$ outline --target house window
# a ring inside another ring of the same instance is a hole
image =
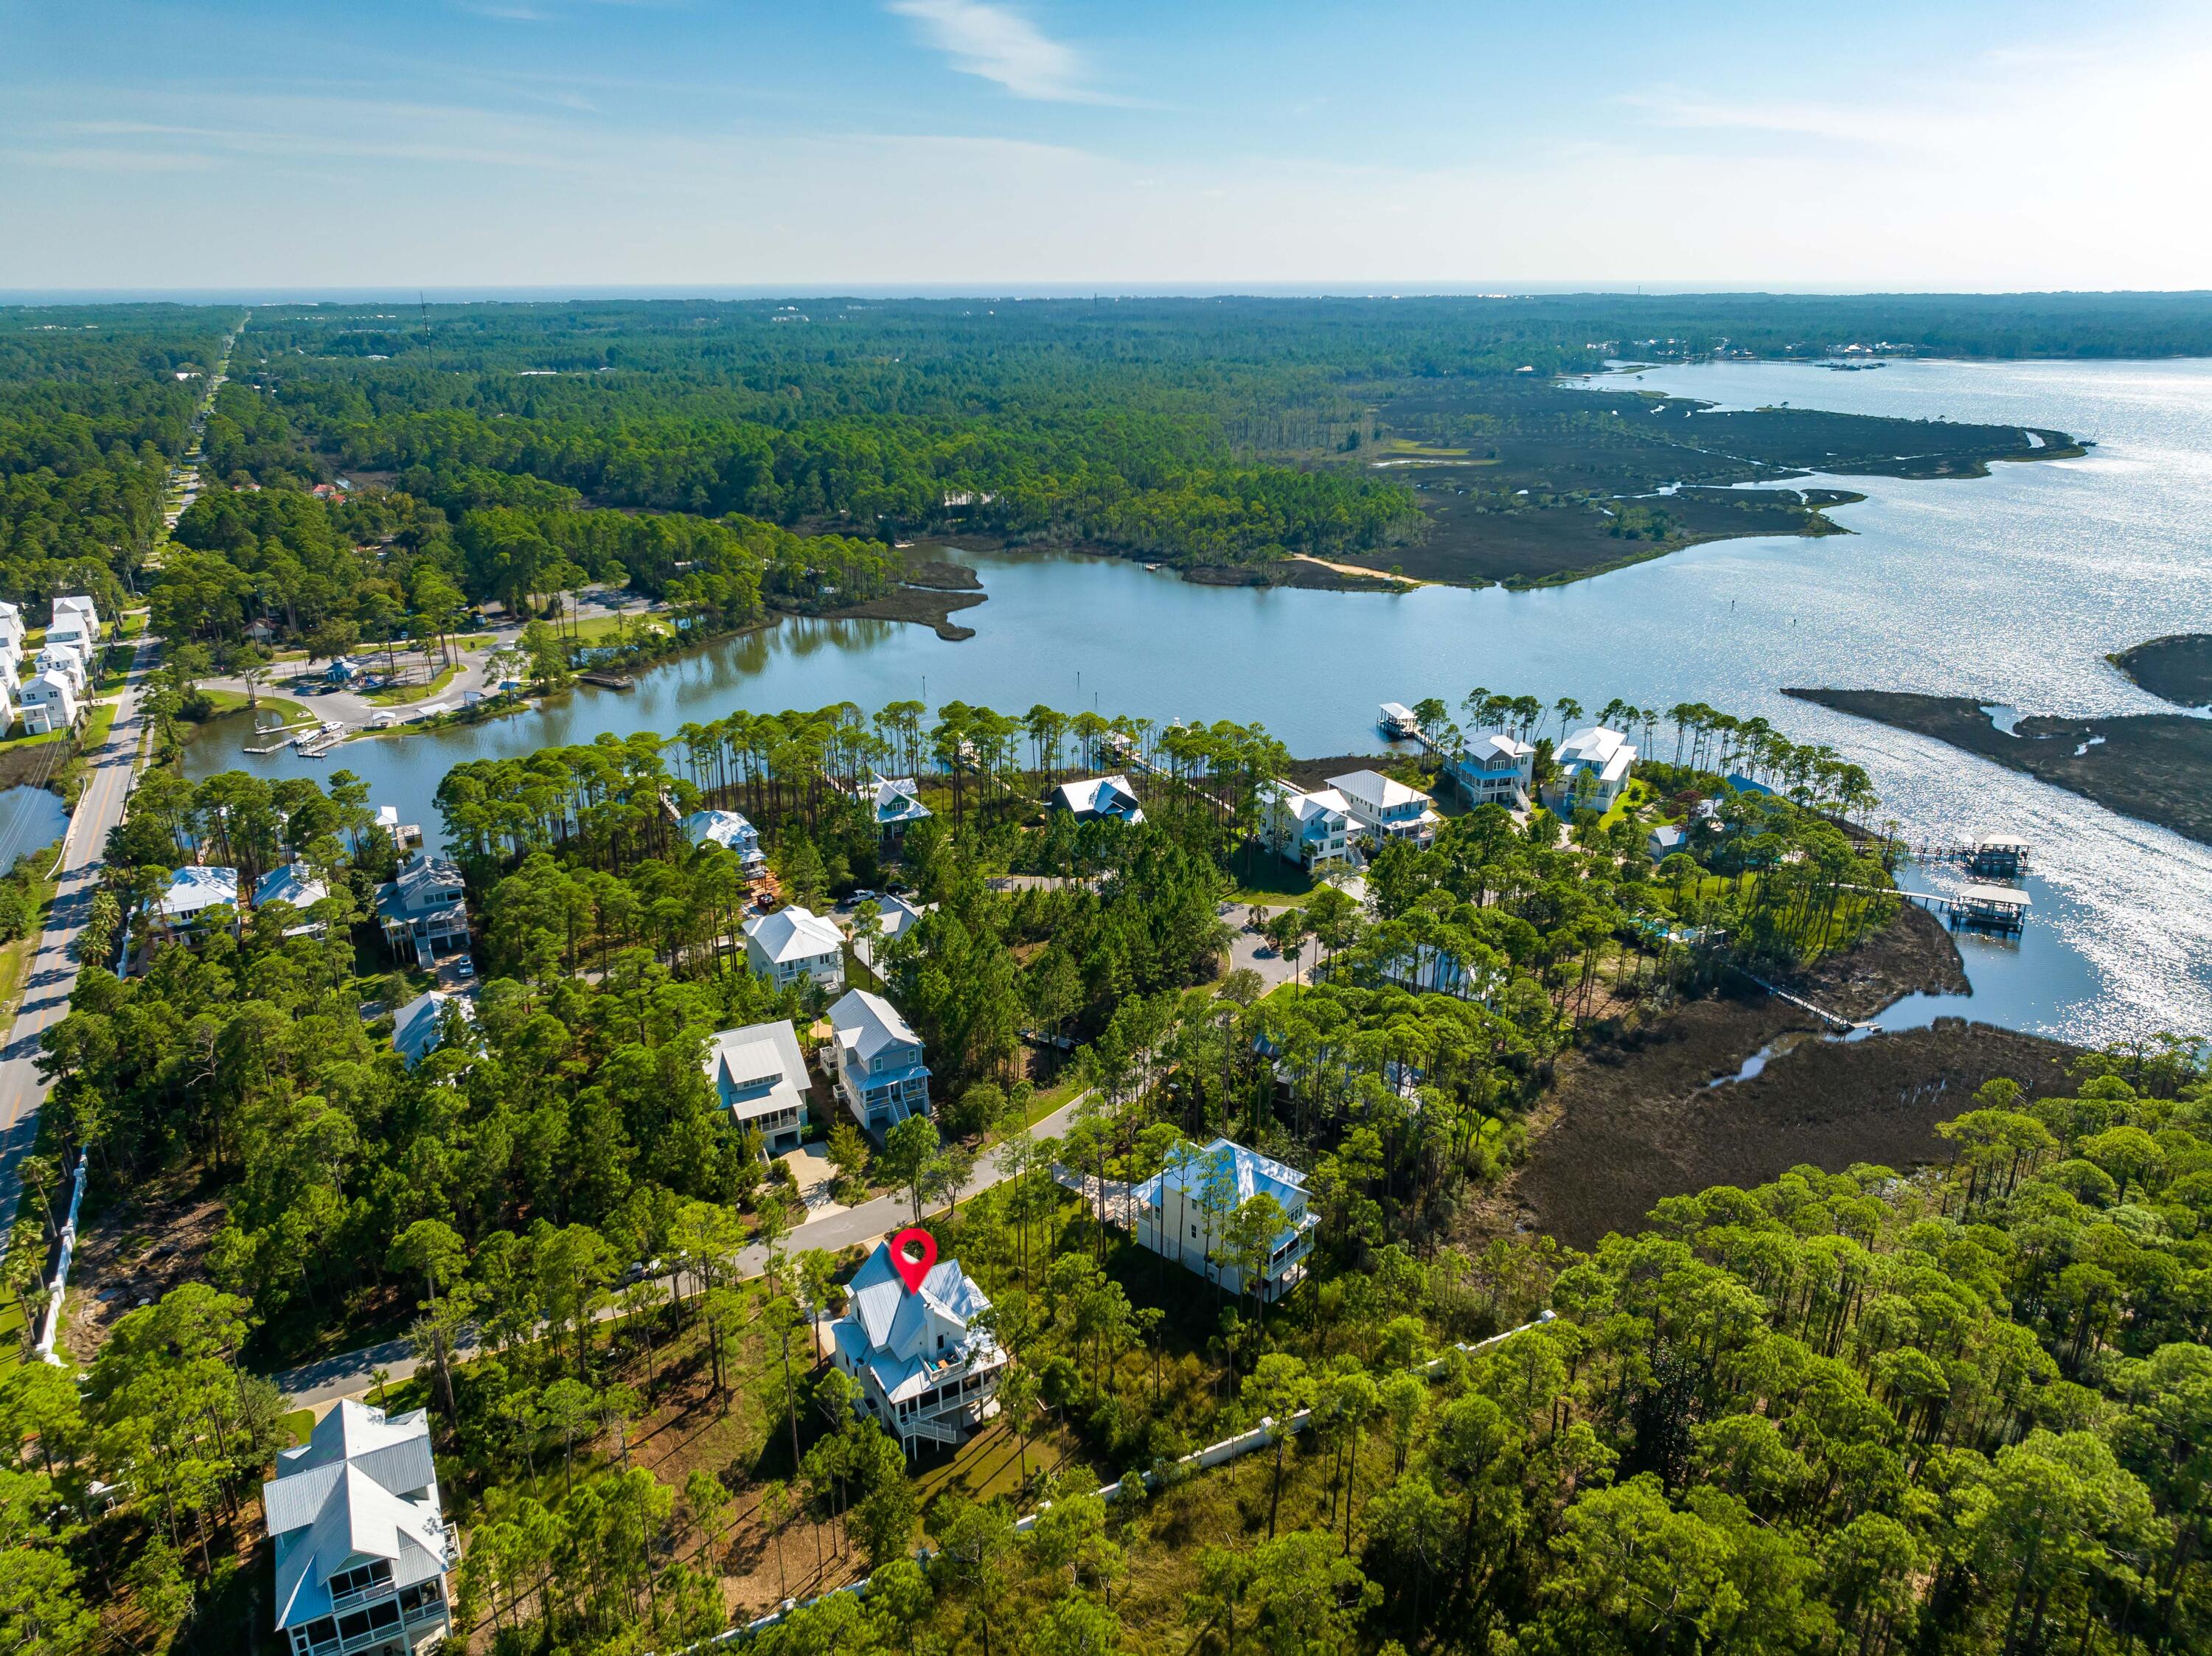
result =
[[[939,1352],[945,1349],[945,1336],[940,1331],[936,1338],[936,1348]]]
[[[375,1560],[367,1564],[334,1574],[328,1579],[328,1587],[333,1600],[381,1585],[388,1584],[392,1578],[392,1566],[389,1561]]]

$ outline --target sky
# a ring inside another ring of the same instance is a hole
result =
[[[2212,288],[2211,5],[2027,1],[1521,0],[1306,3],[1304,0],[0,0],[0,290],[244,291],[642,288],[893,291],[1506,291],[1549,287],[1970,290]]]

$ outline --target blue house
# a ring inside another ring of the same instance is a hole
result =
[[[1243,1268],[1225,1256],[1225,1234],[1231,1214],[1261,1193],[1273,1198],[1286,1218],[1275,1237],[1256,1296],[1267,1302],[1278,1300],[1303,1278],[1316,1222],[1309,1210],[1303,1174],[1225,1138],[1217,1138],[1203,1147],[1179,1146],[1160,1174],[1131,1189],[1131,1220],[1136,1241],[1237,1294],[1246,1292]]]

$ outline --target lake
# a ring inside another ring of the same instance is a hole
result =
[[[1891,815],[1917,840],[2007,829],[2035,841],[2034,919],[2020,943],[1963,940],[1976,997],[1944,1010],[2085,1040],[2167,1030],[2212,1034],[2212,850],[1931,741],[1779,696],[1785,683],[1965,694],[2034,713],[2169,711],[2108,665],[2106,653],[2167,632],[2212,629],[2212,361],[2104,364],[1895,363],[1872,373],[1730,363],[1650,372],[1626,383],[1738,407],[1784,402],[1842,410],[2056,426],[2098,445],[2082,459],[1997,466],[1982,480],[1834,479],[1869,498],[1832,514],[1851,536],[1717,542],[1564,587],[1525,593],[1437,588],[1383,595],[1198,587],[1122,560],[1020,555],[974,557],[990,601],[959,616],[978,636],[949,644],[920,625],[793,621],[647,672],[633,693],[582,690],[549,707],[465,730],[349,742],[330,761],[244,756],[245,720],[210,728],[187,754],[194,776],[237,765],[269,775],[351,768],[436,840],[436,781],[453,762],[719,717],[740,706],[759,710],[954,698],[1018,713],[1037,702],[1160,719],[1260,720],[1303,755],[1373,749],[1376,704],[1437,695],[1454,704],[1471,688],[1665,707],[1686,700],[1768,720],[1798,742],[1826,742],[1869,768]]]

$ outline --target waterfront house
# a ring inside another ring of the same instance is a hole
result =
[[[170,934],[184,941],[197,938],[217,919],[234,922],[240,894],[239,875],[235,867],[188,865],[175,870],[165,891],[154,903],[154,915]]]
[[[1622,733],[1602,726],[1591,726],[1572,732],[1554,752],[1557,773],[1543,791],[1543,803],[1562,815],[1570,816],[1585,807],[1602,814],[1610,810],[1619,801],[1628,783],[1638,753]]]
[[[290,1656],[408,1656],[446,1637],[450,1628],[446,1574],[459,1559],[455,1537],[443,1518],[426,1412],[419,1410],[394,1416],[353,1400],[341,1400],[316,1424],[306,1445],[277,1453],[276,1476],[264,1483],[264,1513],[275,1559],[275,1625]]]
[[[848,1310],[831,1326],[834,1362],[860,1385],[859,1407],[893,1433],[910,1453],[924,1442],[959,1445],[999,1411],[996,1392],[1009,1357],[988,1328],[979,1325],[991,1302],[955,1259],[939,1260],[910,1292],[890,1258],[890,1244],[879,1242],[848,1285]]]
[[[21,712],[26,734],[41,734],[75,728],[81,708],[76,691],[65,674],[50,671],[43,672],[22,687]]]
[[[1445,770],[1470,807],[1493,803],[1516,813],[1526,811],[1534,793],[1533,779],[1534,747],[1501,731],[1473,737],[1449,762]]]
[[[1278,780],[1264,785],[1258,792],[1260,838],[1274,852],[1309,870],[1334,863],[1359,864],[1363,858],[1354,841],[1356,828],[1348,800],[1334,788],[1304,792]]]
[[[1304,1262],[1311,1251],[1316,1220],[1309,1210],[1303,1174],[1225,1138],[1217,1138],[1203,1147],[1179,1145],[1159,1174],[1132,1189],[1131,1222],[1136,1241],[1237,1294],[1246,1292],[1243,1267],[1224,1255],[1231,1216],[1245,1203],[1262,1193],[1273,1198],[1285,1216],[1285,1224],[1273,1238],[1256,1297],[1271,1302],[1289,1291],[1304,1276]]]
[[[829,1010],[832,1037],[825,1053],[848,1107],[862,1127],[878,1138],[907,1116],[929,1113],[929,1077],[921,1042],[894,1006],[878,994],[851,989]]]
[[[456,1007],[459,1016],[471,1024],[477,1021],[471,997],[442,990],[432,990],[404,1004],[395,1014],[392,1046],[400,1054],[404,1066],[411,1071],[430,1052],[441,1045],[447,1031],[447,1008]]]
[[[766,859],[760,848],[757,831],[746,817],[736,812],[716,810],[701,810],[684,817],[680,825],[687,842],[695,846],[711,843],[726,848],[736,854],[749,875],[765,866]]]
[[[805,1125],[807,1077],[795,1028],[789,1019],[718,1032],[710,1038],[704,1065],[708,1079],[736,1127],[757,1129],[762,1135],[766,1153],[773,1156],[799,1147]]]
[[[433,967],[441,952],[465,952],[470,942],[470,925],[465,900],[465,883],[457,864],[449,858],[417,852],[399,863],[396,879],[378,887],[376,910],[390,947],[399,958],[413,958],[419,965]]]
[[[832,924],[802,907],[793,904],[766,915],[757,915],[743,924],[749,968],[779,989],[809,980],[828,992],[844,986],[843,937]]]
[[[306,863],[294,862],[270,870],[256,883],[252,901],[256,909],[273,901],[287,902],[299,913],[303,923],[289,929],[286,935],[321,935],[327,929],[322,923],[307,920],[307,910],[331,895],[327,885],[316,877]]]
[[[1053,808],[1069,813],[1079,821],[1110,819],[1137,825],[1146,820],[1138,798],[1124,775],[1115,774],[1063,784],[1054,789],[1050,800]]]
[[[1385,840],[1404,840],[1422,849],[1432,844],[1442,819],[1430,795],[1369,768],[1329,778],[1328,786],[1345,800],[1357,832],[1380,846]]]

